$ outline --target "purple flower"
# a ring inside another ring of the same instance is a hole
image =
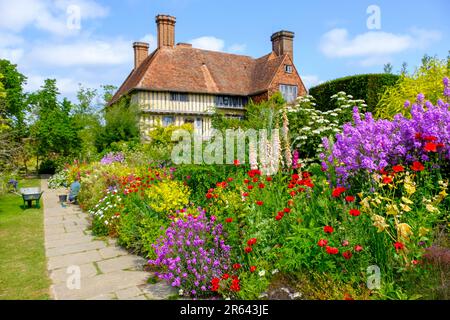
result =
[[[417,96],[417,102],[419,103],[423,103],[424,99],[425,99],[425,95],[423,93],[419,93]]]
[[[449,85],[449,79],[450,78],[446,77],[443,79],[443,83],[445,87],[448,87]]]
[[[404,107],[405,109],[410,107],[411,105],[410,101],[408,100],[406,100],[404,104]]]

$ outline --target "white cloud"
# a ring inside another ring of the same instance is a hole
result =
[[[131,62],[133,57],[131,42],[120,39],[82,40],[73,43],[55,44],[48,44],[36,45],[30,52],[28,56],[29,61],[55,67],[93,66],[102,66],[119,65]]]
[[[442,36],[440,32],[431,30],[426,30],[414,28],[407,34],[396,34],[380,31],[372,31],[357,35],[352,38],[347,30],[337,28],[328,32],[322,36],[320,44],[320,49],[322,53],[331,58],[353,58],[355,57],[362,58],[361,64],[368,65],[380,64],[389,60],[390,55],[418,48],[425,48],[435,41],[439,41]]]
[[[157,47],[157,40],[155,36],[151,34],[147,34],[138,41],[142,42],[149,43],[149,52],[150,52],[154,51]]]
[[[79,87],[79,82],[78,82],[71,78],[57,76],[53,74],[47,76],[37,75],[27,75],[27,83],[25,86],[25,91],[30,92],[39,90],[44,83],[46,79],[56,79],[57,83],[56,83],[58,88],[60,92],[63,96],[74,95],[78,91]]]
[[[228,49],[229,52],[234,53],[241,53],[245,52],[246,48],[246,44],[232,44]]]
[[[218,51],[223,51],[223,50],[225,46],[225,41],[212,36],[205,36],[203,37],[197,38],[190,41],[188,42],[190,43],[196,48],[205,50]]]
[[[308,89],[320,84],[324,82],[316,75],[303,75],[301,77],[303,81],[303,82]]]
[[[67,23],[70,16],[67,11],[69,6],[74,5],[80,7],[81,20],[103,17],[108,14],[108,9],[104,7],[92,0],[16,0],[12,1],[8,0],[0,0],[0,11],[2,14],[0,21],[0,29],[4,29],[18,33],[29,26],[58,35],[63,36],[67,35],[78,34],[79,30],[68,28]]]

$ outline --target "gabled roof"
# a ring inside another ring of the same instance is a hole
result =
[[[166,91],[200,93],[248,96],[268,90],[270,83],[287,55],[277,56],[272,53],[257,59],[247,56],[204,50],[183,46],[174,47],[163,47],[156,50],[145,59],[137,69],[133,70],[111,100],[110,104],[116,102],[120,97],[129,93],[134,90],[143,90]]]

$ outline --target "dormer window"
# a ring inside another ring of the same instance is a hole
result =
[[[285,65],[285,72],[288,73],[292,73],[293,71],[293,66],[291,65]]]

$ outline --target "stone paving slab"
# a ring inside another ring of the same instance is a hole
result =
[[[47,188],[47,180],[42,180],[41,187],[43,191],[45,243],[47,260],[47,268],[52,281],[51,292],[53,299],[72,300],[114,300],[118,299],[131,300],[166,299],[177,292],[165,283],[148,284],[147,280],[153,274],[142,270],[147,261],[141,257],[136,256],[117,246],[117,240],[109,238],[105,241],[96,239],[88,229],[89,225],[87,214],[83,213],[79,207],[70,205],[63,208],[59,203],[58,194],[67,194],[67,190],[51,190]]]

